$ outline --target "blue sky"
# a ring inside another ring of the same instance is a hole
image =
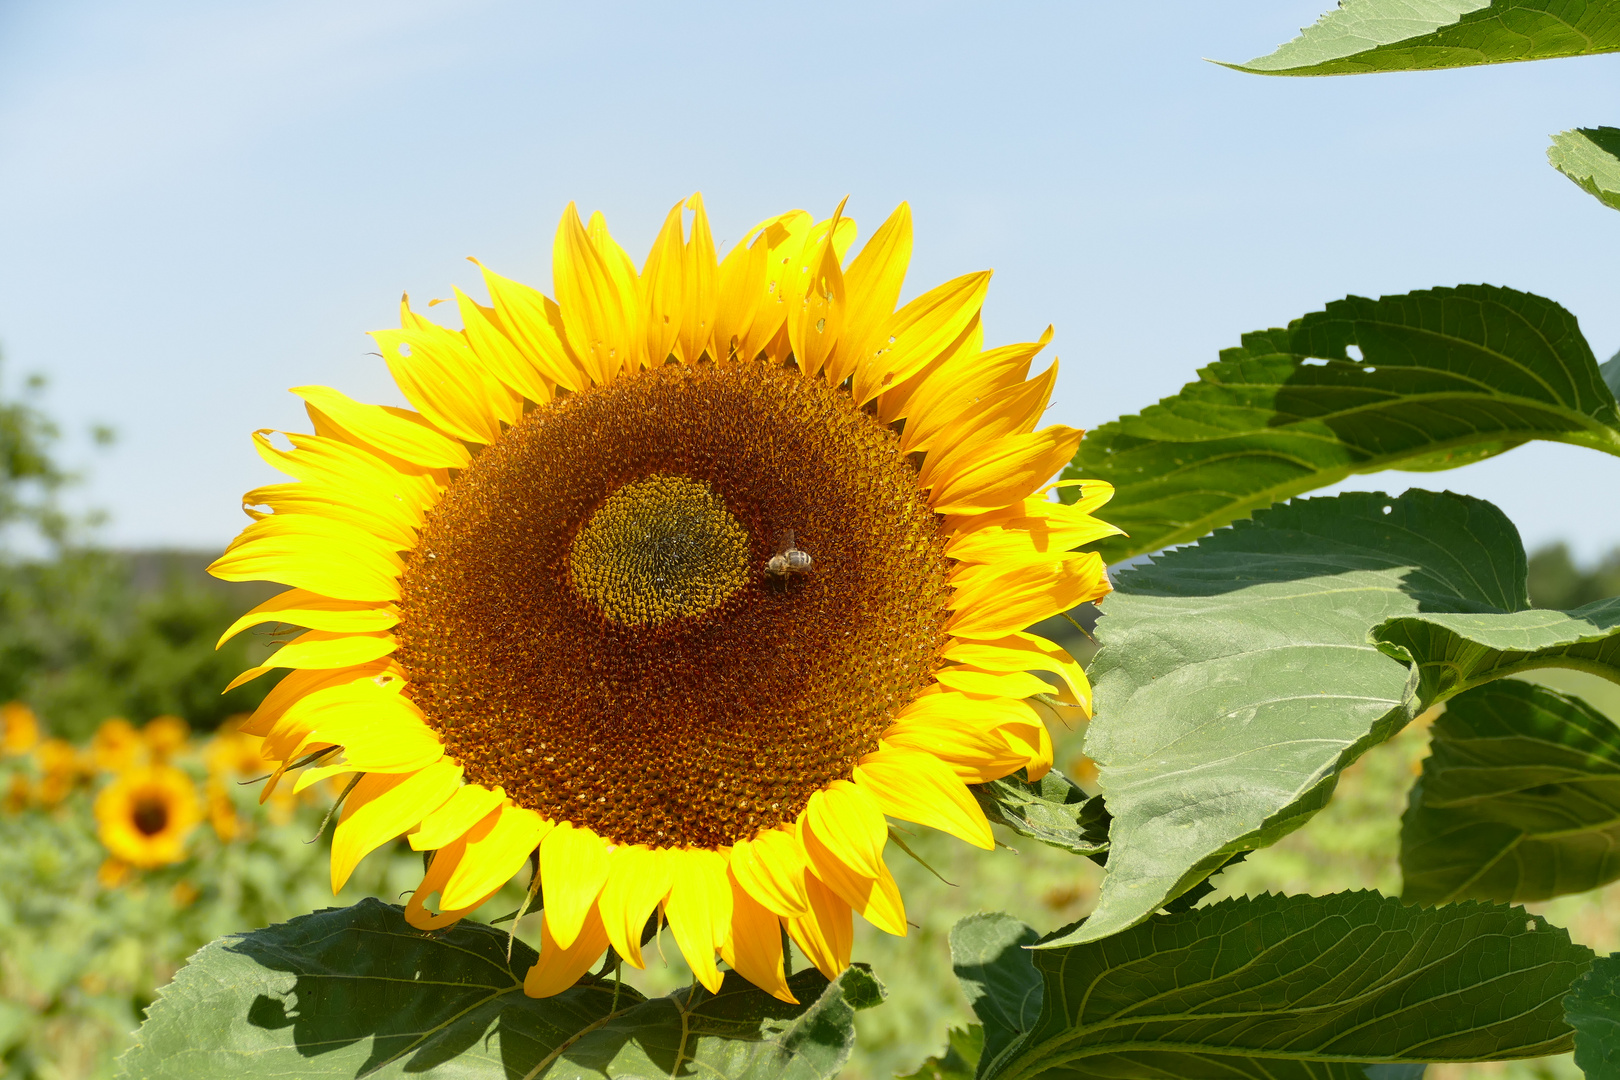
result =
[[[1620,220],[1544,164],[1550,132],[1620,120],[1620,56],[1439,73],[1327,79],[1264,79],[1203,62],[1261,55],[1317,17],[1330,0],[1107,4],[556,4],[425,0],[142,3],[11,0],[0,6],[0,339],[8,387],[33,370],[52,380],[43,403],[74,434],[67,455],[92,471],[80,499],[112,512],[104,537],[115,544],[219,548],[242,524],[238,495],[272,475],[250,449],[251,429],[308,427],[287,386],[325,382],[367,400],[399,401],[364,331],[395,324],[401,290],[424,300],[478,284],[470,254],[504,273],[548,288],[550,238],[566,201],[599,209],[638,259],[673,202],[702,189],[722,245],[762,217],[797,205],[824,214],[848,193],[850,212],[870,230],[903,198],[913,205],[918,239],[907,294],[971,269],[996,269],[985,319],[989,343],[1024,340],[1053,322],[1063,365],[1053,418],[1089,428],[1171,393],[1246,331],[1282,324],[1335,298],[1483,281],[1539,292],[1575,311],[1600,358],[1620,350]],[[1538,444],[1456,473],[1361,477],[1349,487],[1446,486],[1497,501],[1532,544],[1566,537],[1588,558],[1620,542],[1620,459]],[[94,452],[83,431],[101,421],[119,430],[116,448]]]

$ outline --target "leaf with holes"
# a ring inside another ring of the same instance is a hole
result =
[[[407,926],[398,907],[370,899],[350,908],[325,910],[255,932],[218,940],[198,952],[162,993],[120,1064],[120,1077],[166,1080],[212,1077],[296,1076],[303,1078],[405,1077],[442,1068],[470,1078],[568,1077],[673,1074],[689,1069],[724,1078],[795,1076],[810,1079],[836,1076],[853,1047],[853,1012],[877,1004],[884,992],[867,970],[853,967],[831,984],[812,970],[790,980],[801,1005],[785,1005],[730,973],[717,996],[695,988],[648,1001],[630,988],[588,979],[552,999],[530,999],[522,993],[522,975],[537,957],[519,941],[508,966],[506,933],[474,923],[427,935]]]
[[[1439,69],[1595,54],[1620,50],[1620,10],[1612,3],[1563,0],[1427,0],[1419,5],[1407,0],[1342,0],[1338,7],[1270,54],[1230,68],[1255,74],[1311,76]]]
[[[1566,131],[1554,136],[1547,155],[1551,164],[1584,190],[1611,208],[1620,210],[1620,128],[1598,127]]]
[[[1575,982],[1564,1003],[1566,1021],[1574,1028],[1574,1061],[1590,1080],[1613,1080],[1620,1075],[1620,953],[1595,959],[1591,971]]]
[[[1307,821],[1330,797],[1342,769],[1431,705],[1502,675],[1542,666],[1578,666],[1620,674],[1620,601],[1605,601],[1570,613],[1528,610],[1525,557],[1514,526],[1490,504],[1463,496],[1411,490],[1396,500],[1372,492],[1294,501],[1120,574],[1097,633],[1102,646],[1092,668],[1098,711],[1087,732],[1085,751],[1099,766],[1099,784],[1112,816],[1107,874],[1095,913],[1060,943],[1101,938],[1140,921],[1189,889],[1237,853],[1267,846]]]
[[[1451,468],[1503,452],[1534,438],[1620,453],[1620,410],[1573,315],[1550,300],[1494,286],[1458,286],[1372,300],[1351,296],[1284,328],[1250,334],[1174,396],[1087,433],[1065,477],[1107,480],[1117,489],[1105,515],[1129,534],[1098,545],[1109,562],[1192,540],[1277,501],[1363,473],[1392,469],[1427,471]]]
[[[1472,689],[1450,700],[1433,727],[1431,751],[1403,819],[1400,856],[1404,883],[1403,898],[1416,903],[1438,903],[1467,898],[1524,902],[1589,890],[1620,877],[1620,729],[1581,700],[1516,680],[1503,680]]]
[[[1058,770],[1051,768],[1039,782],[1030,783],[1022,772],[993,782],[971,785],[970,789],[990,821],[1005,826],[1018,834],[1075,854],[1099,855],[1107,850],[1108,815],[1103,800],[1088,795]]]
[[[1329,895],[1230,899],[1204,909],[1154,919],[1105,940],[1034,952],[1031,959],[1044,984],[1040,1014],[1027,1032],[980,1066],[980,1080],[1098,1077],[1261,1078],[1345,1078],[1375,1075],[1358,1063],[1456,1062],[1538,1056],[1568,1050],[1572,1036],[1563,1016],[1562,996],[1591,963],[1591,951],[1571,943],[1567,932],[1517,908],[1473,903],[1421,909],[1369,891]]]

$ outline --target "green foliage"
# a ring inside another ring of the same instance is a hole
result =
[[[877,1005],[885,991],[865,968],[851,968],[831,984],[811,970],[789,980],[802,1005],[786,1005],[731,974],[717,996],[695,985],[652,1001],[611,980],[589,978],[554,998],[532,999],[522,993],[522,974],[536,959],[533,950],[517,942],[508,963],[506,933],[486,926],[465,923],[431,935],[409,928],[399,908],[370,899],[350,908],[325,910],[259,931],[217,941],[196,955],[154,1006],[136,1044],[123,1059],[121,1075],[136,1078],[296,1075],[304,1077],[408,1076],[454,1062],[457,1076],[592,1076],[701,1074],[726,1078],[835,1076],[851,1051],[855,1011]],[[417,991],[428,981],[438,989],[426,994]]]
[[[1093,670],[1099,712],[1087,735],[1086,751],[1096,762],[1111,815],[1109,871],[1096,912],[1075,932],[1075,940],[1095,940],[1135,923],[1203,878],[1237,852],[1268,845],[1298,826],[1327,802],[1339,771],[1430,706],[1474,684],[1527,668],[1580,662],[1612,670],[1620,636],[1611,633],[1613,601],[1573,614],[1527,611],[1525,558],[1512,525],[1491,504],[1458,495],[1412,491],[1395,500],[1374,492],[1304,500],[1270,510],[1121,575],[1097,634],[1103,646]]]
[[[1620,878],[1620,729],[1579,699],[1512,679],[1481,686],[1453,698],[1433,728],[1432,749],[1403,820],[1401,855],[1405,899],[1423,904],[1473,898],[1520,902],[1585,891]]]
[[[988,964],[1009,969],[1028,964],[1041,975],[1043,990],[1038,1016],[1029,1024],[1027,982],[1007,975],[984,984],[991,995],[1006,990],[1001,1017],[1022,1018],[1028,1026],[998,1054],[987,1053],[978,1073],[982,1080],[1022,1080],[1027,1077],[1349,1077],[1365,1075],[1359,1063],[1494,1060],[1555,1052],[1571,1045],[1561,1006],[1563,993],[1590,966],[1591,951],[1570,942],[1566,932],[1517,908],[1475,904],[1423,910],[1366,891],[1318,897],[1265,897],[1229,900],[1192,912],[1161,916],[1106,940],[1031,952],[1012,945],[1020,938],[1004,927],[1005,949]]]
[[[1101,799],[1090,797],[1057,769],[1052,769],[1038,782],[1032,784],[1022,772],[997,781],[972,786],[971,790],[990,821],[1008,828],[1018,834],[1075,854],[1097,855],[1107,850],[1109,817]]]
[[[56,425],[26,400],[0,399],[0,529],[20,525],[32,527],[48,540],[59,541],[66,537],[71,521],[55,504],[55,493],[74,478],[52,459],[51,452],[61,433]],[[25,384],[30,391],[43,388],[43,380],[36,375]]]
[[[1597,958],[1588,973],[1576,981],[1565,999],[1566,1020],[1574,1030],[1574,1060],[1590,1080],[1614,1080],[1620,1076],[1620,954]]]
[[[984,1048],[984,1030],[982,1025],[973,1024],[965,1028],[951,1027],[948,1032],[946,1051],[942,1054],[928,1058],[919,1069],[897,1080],[973,1080]]]
[[[1594,568],[1583,569],[1576,567],[1566,544],[1558,543],[1539,550],[1530,556],[1528,562],[1528,583],[1531,602],[1533,607],[1568,610],[1602,599],[1620,594],[1620,548],[1613,549]]]
[[[1620,127],[1577,128],[1555,135],[1548,151],[1549,162],[1583,189],[1611,208],[1620,210]]]
[[[1241,71],[1273,75],[1329,75],[1422,70],[1584,55],[1620,50],[1620,11],[1601,0],[1431,0],[1417,5],[1408,0],[1341,0],[1340,6],[1269,55],[1241,64],[1226,65]]]
[[[69,549],[48,560],[0,563],[0,702],[19,699],[31,705],[55,733],[74,740],[86,738],[104,718],[121,715],[139,724],[158,714],[178,715],[199,730],[215,728],[227,715],[253,710],[275,680],[270,676],[221,695],[230,679],[268,654],[267,638],[247,632],[215,651],[217,637],[246,607],[274,590],[215,583],[202,574],[203,556],[160,553],[136,557],[92,549]]]
[[[1039,1016],[1044,993],[1041,977],[1030,960],[1028,950],[1041,937],[1031,926],[1001,912],[971,916],[958,923],[951,933],[950,943],[953,969],[979,1022],[982,1035],[981,1060],[995,1061],[1013,1041],[1032,1028]]]
[[[1620,454],[1620,411],[1573,316],[1551,300],[1492,286],[1458,286],[1372,300],[1350,296],[1287,327],[1249,334],[1175,396],[1089,432],[1065,477],[1108,480],[1118,490],[1105,515],[1129,534],[1099,545],[1109,562],[1190,540],[1281,499],[1337,482],[1350,475],[1394,468],[1422,471],[1450,468],[1497,454],[1532,439],[1559,441]]]

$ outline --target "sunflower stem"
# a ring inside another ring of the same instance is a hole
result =
[[[316,834],[304,843],[311,844],[321,839],[327,826],[335,814],[358,783],[366,773],[356,773],[352,778],[327,812]]]
[[[538,863],[538,849],[531,854],[531,880],[525,898],[513,916],[509,929],[506,960],[510,966],[517,923],[523,918],[538,892],[540,881]]]
[[[793,965],[791,957],[791,941],[785,926],[778,925],[781,938],[782,959],[784,972],[784,978],[790,978],[793,972]]]
[[[614,990],[609,1012],[617,1012],[617,1005],[622,987],[621,973],[622,963],[621,959],[614,952]]]

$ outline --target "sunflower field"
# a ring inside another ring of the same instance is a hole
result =
[[[986,340],[987,270],[906,290],[915,234],[907,203],[864,231],[845,209],[787,209],[717,246],[701,194],[675,201],[645,259],[631,257],[601,214],[563,208],[546,291],[477,262],[486,296],[399,303],[399,325],[370,333],[407,409],[300,385],[306,430],[253,432],[254,448],[283,478],[245,492],[241,534],[208,561],[100,552],[59,502],[52,425],[24,402],[0,406],[0,526],[30,530],[50,555],[4,562],[0,597],[0,1062],[19,1077],[611,1077],[1221,1080],[1620,1076],[1620,642],[1616,558],[1583,572],[1560,546],[1527,556],[1515,525],[1491,502],[1429,487],[1311,495],[1356,474],[1460,469],[1537,439],[1620,457],[1620,354],[1605,362],[1558,301],[1501,285],[1447,285],[1375,298],[1351,296],[1242,337],[1175,394],[1088,432],[1048,415],[1059,373],[1050,328],[1014,342]],[[1369,75],[1620,52],[1620,2],[1354,0],[1230,77]],[[1554,135],[1549,161],[1590,195],[1595,220],[1620,209],[1620,128]]]

